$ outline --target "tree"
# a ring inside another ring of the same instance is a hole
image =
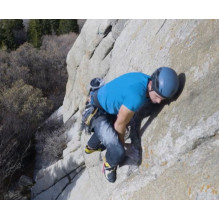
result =
[[[79,31],[79,27],[76,19],[33,19],[29,21],[28,32],[27,30],[28,42],[30,42],[35,48],[39,48],[41,46],[42,42],[42,37],[45,35],[51,35],[56,34],[60,35],[72,32],[78,33]]]
[[[58,35],[59,29],[59,25],[60,19],[51,19],[50,21],[52,28],[53,33],[57,35]]]
[[[42,46],[39,48],[35,48],[29,43],[25,43],[16,50],[11,52],[5,51],[0,51],[0,196],[6,192],[8,188],[6,186],[16,182],[17,178],[11,176],[19,176],[25,172],[20,172],[31,168],[22,162],[31,147],[29,143],[33,134],[43,120],[62,104],[64,96],[67,81],[66,60],[66,56],[69,50],[72,46],[78,35],[73,33],[59,36],[52,35],[46,35],[42,37]],[[60,150],[56,153],[51,153],[56,156],[60,154]],[[57,137],[56,143],[61,139]],[[11,178],[11,183],[7,180]],[[54,144],[51,141],[51,146]]]
[[[40,90],[29,85],[25,84],[23,80],[19,80],[12,84],[11,88],[7,88],[3,90],[0,94],[0,106],[1,104],[0,112],[1,118],[0,141],[0,190],[4,188],[5,183],[8,178],[12,177],[15,172],[20,169],[22,165],[22,161],[30,148],[29,142],[31,137],[36,131],[39,125],[45,118],[45,117],[52,107],[51,101],[44,97]]]
[[[3,38],[2,42],[2,46],[6,46],[7,49],[14,49],[15,47],[15,42],[13,34],[13,27],[12,22],[13,24],[12,20],[2,20],[1,22],[1,26],[3,30],[3,33],[2,38]]]
[[[8,49],[12,50],[18,48],[21,44],[25,42],[26,38],[26,35],[24,29],[23,20],[19,19],[4,19],[0,21],[0,48],[6,47]]]
[[[77,20],[75,19],[61,19],[59,23],[59,34],[63,34],[67,33],[72,32],[78,33],[79,29],[77,22]]]
[[[13,33],[16,46],[16,48],[17,48],[27,40],[26,32],[24,27],[23,20],[21,19],[16,19],[14,20],[13,21]]]
[[[52,33],[52,27],[51,20],[47,19],[42,19],[41,21],[40,19],[41,27],[42,35],[51,35]]]
[[[29,23],[28,29],[27,32],[27,36],[28,42],[30,42],[33,46],[37,48],[38,47],[40,47],[41,43],[42,31],[41,23],[39,19],[31,19]]]
[[[4,34],[4,30],[2,26],[2,21],[0,21],[0,50],[3,46]]]

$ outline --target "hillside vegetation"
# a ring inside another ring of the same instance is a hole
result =
[[[31,169],[31,162],[25,162],[25,158],[32,155],[33,150],[32,141],[32,137],[42,122],[55,110],[62,104],[65,92],[65,86],[67,81],[66,60],[66,55],[76,39],[78,30],[77,20],[30,20],[29,25],[26,32],[22,20],[1,20],[0,25],[0,118],[0,199],[4,199],[7,192],[22,173],[31,174],[31,171],[25,172]]]

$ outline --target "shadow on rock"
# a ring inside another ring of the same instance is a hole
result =
[[[128,157],[136,162],[136,165],[141,165],[142,161],[142,154],[141,137],[152,122],[158,115],[161,112],[165,105],[169,105],[172,102],[177,100],[183,91],[184,87],[185,87],[186,77],[184,73],[182,73],[178,75],[179,81],[179,88],[177,92],[171,100],[166,100],[164,101],[160,104],[154,104],[150,102],[145,104],[134,116],[130,123],[130,133],[129,137],[131,140],[131,144],[127,145],[126,151],[127,153],[127,157]],[[149,117],[147,121],[143,125],[141,124],[143,119],[147,117]],[[125,163],[129,163],[128,159],[127,161],[126,159]]]

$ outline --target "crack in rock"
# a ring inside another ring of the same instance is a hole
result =
[[[50,186],[43,190],[39,193],[35,194],[33,198],[31,199],[34,199],[41,194],[46,191],[50,189],[62,180],[67,177],[71,179],[70,177],[70,173],[71,174],[75,172],[77,173],[76,175],[78,175],[77,171],[78,171],[78,168],[80,173],[81,171],[81,170],[85,168],[85,164],[83,163],[75,169],[73,170],[69,173],[60,178],[56,181]]]
[[[209,140],[219,134],[218,133],[219,130],[216,130],[214,133],[214,134],[206,136],[204,136],[200,138],[197,139],[193,144],[191,150],[193,150],[197,149],[199,145],[200,145],[204,142],[208,141]]]
[[[103,38],[105,38],[112,30],[112,25],[109,25],[106,29],[103,34],[104,35]]]
[[[57,200],[65,190],[74,180],[82,171],[86,168],[85,165],[81,165],[83,166],[79,166],[80,168],[81,169],[77,170],[78,168],[73,172],[77,172],[76,173],[73,177],[74,178],[71,178],[69,173],[67,176],[69,181],[70,182],[66,184],[63,188],[59,195],[55,198]]]
[[[115,42],[114,42],[110,48],[108,49],[103,58],[103,60],[107,57],[109,53],[113,50]]]
[[[155,35],[157,35],[160,31],[166,22],[167,20],[166,18],[163,23]]]

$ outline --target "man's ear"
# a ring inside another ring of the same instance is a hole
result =
[[[152,86],[152,81],[150,80],[148,84],[148,90],[151,90]]]

